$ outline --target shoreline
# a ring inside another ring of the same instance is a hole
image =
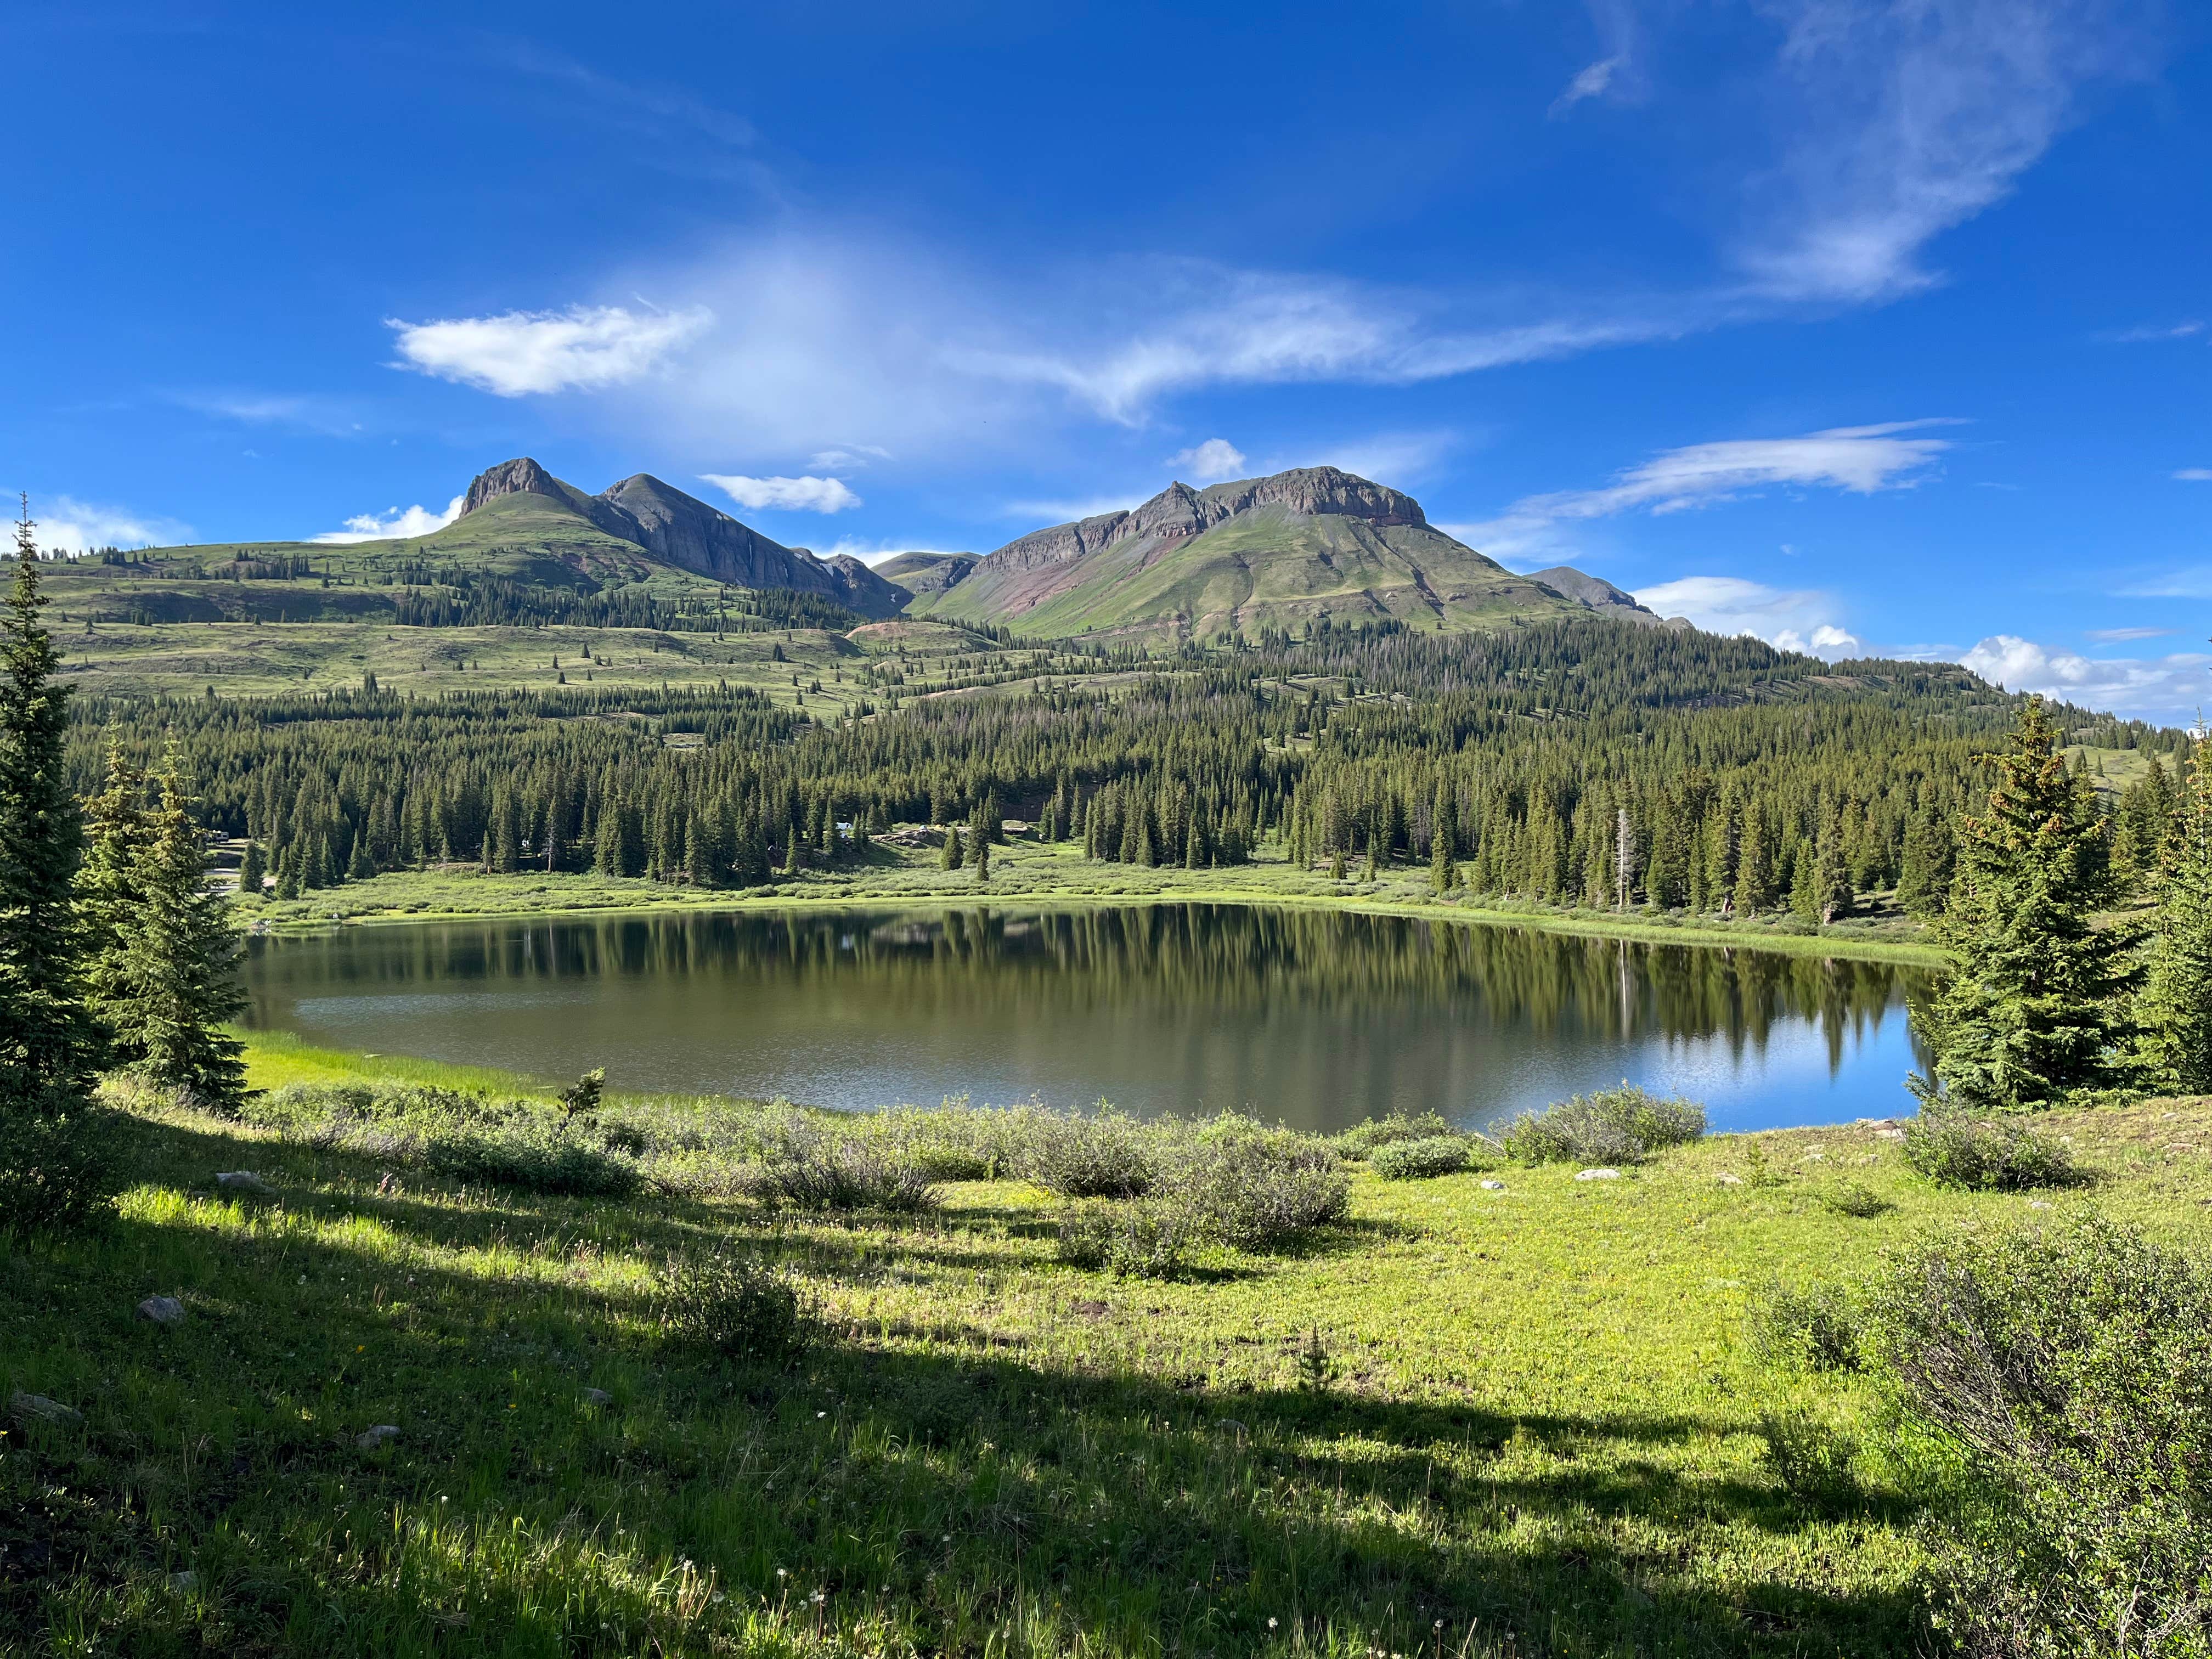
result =
[[[507,920],[550,921],[694,912],[738,914],[782,910],[941,910],[988,907],[1057,909],[1170,903],[1295,908],[1514,928],[1570,936],[1708,949],[1733,949],[1941,970],[1946,960],[1938,947],[1914,940],[1869,938],[1831,932],[1808,934],[1580,912],[1441,903],[1401,895],[1282,890],[1258,884],[1179,885],[1170,878],[1146,892],[1074,890],[1062,885],[1029,886],[1012,882],[988,888],[855,890],[854,883],[821,894],[772,890],[633,896],[619,890],[581,887],[578,896],[604,893],[604,902],[523,905],[441,905],[263,921],[256,936],[301,936],[344,927]],[[1054,855],[1007,860],[997,866],[1012,874]],[[514,878],[471,874],[446,880],[491,883]],[[372,878],[376,882],[409,881],[402,876]],[[1085,864],[1083,868],[1109,871],[1121,867]],[[563,878],[532,877],[542,884]]]

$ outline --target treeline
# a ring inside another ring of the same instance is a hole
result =
[[[1103,860],[1205,866],[1239,862],[1270,839],[1302,860],[1428,861],[1443,884],[1555,901],[1761,911],[1792,899],[1832,915],[1867,892],[1898,885],[1915,905],[1939,908],[1953,859],[1948,824],[1978,787],[1972,761],[2009,722],[2014,703],[1957,671],[1887,663],[1843,672],[1748,641],[1569,623],[1485,635],[1339,632],[1268,649],[1185,653],[1109,690],[1084,677],[1042,676],[1007,696],[925,701],[899,715],[825,728],[749,690],[553,690],[413,699],[367,691],[242,702],[191,700],[81,702],[72,762],[82,789],[93,787],[103,730],[141,762],[175,740],[215,828],[252,839],[258,857],[289,891],[433,862],[599,871],[720,886],[856,855],[861,838],[904,821],[949,825],[1008,812]],[[2109,747],[2172,740],[2106,722]]]
[[[672,601],[642,587],[626,586],[583,592],[493,575],[453,571],[432,578],[427,570],[397,572],[403,588],[394,598],[394,621],[400,625],[428,627],[573,626],[717,633],[799,628],[848,630],[866,619],[840,603],[819,595],[781,589],[728,589],[709,599],[704,593]]]

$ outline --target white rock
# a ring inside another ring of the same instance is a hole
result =
[[[357,1437],[357,1444],[362,1450],[374,1450],[386,1442],[397,1437],[400,1430],[394,1425],[379,1425],[373,1426]]]
[[[181,1323],[186,1314],[181,1301],[171,1297],[155,1295],[148,1297],[137,1305],[137,1315],[140,1319],[164,1326],[171,1326]]]
[[[1599,1168],[1580,1170],[1574,1178],[1579,1182],[1602,1180],[1615,1180],[1620,1178],[1620,1170],[1609,1168]]]
[[[216,1178],[219,1187],[228,1189],[259,1194],[267,1194],[273,1190],[269,1184],[255,1173],[249,1170],[237,1170],[227,1172],[218,1172]]]
[[[1498,1191],[1504,1190],[1505,1184],[1501,1181],[1492,1179],[1481,1182],[1480,1186],[1483,1190]]]
[[[582,1398],[587,1403],[596,1406],[604,1406],[611,1403],[613,1396],[607,1391],[595,1388],[587,1388],[582,1390]]]
[[[1735,1186],[1745,1185],[1743,1177],[1731,1171],[1720,1171],[1716,1177],[1717,1181],[1722,1184]]]
[[[1881,1129],[1875,1132],[1879,1138],[1892,1140],[1903,1140],[1905,1137],[1905,1132],[1902,1129],[1892,1127]]]

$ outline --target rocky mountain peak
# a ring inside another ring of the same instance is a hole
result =
[[[496,498],[516,494],[536,494],[565,501],[568,495],[556,479],[533,459],[522,457],[505,461],[483,471],[472,480],[465,499],[463,513],[472,513]]]

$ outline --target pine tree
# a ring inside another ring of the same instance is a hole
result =
[[[990,842],[988,836],[976,839],[974,865],[975,879],[979,884],[988,882],[990,873]]]
[[[259,842],[249,840],[241,860],[239,888],[240,895],[258,900],[264,896],[264,880],[267,873],[266,864]]]
[[[963,860],[960,830],[957,823],[947,822],[945,826],[945,840],[941,854],[941,869],[949,872],[957,871],[962,867]]]
[[[16,527],[16,571],[8,598],[0,607],[0,1227],[40,1231],[85,1224],[107,1209],[118,1181],[113,1136],[91,1091],[100,1032],[82,1003],[81,934],[76,924],[74,878],[80,843],[80,818],[65,773],[66,688],[52,683],[59,664],[42,622],[37,550],[27,505]]]
[[[1926,921],[1940,915],[1948,902],[1955,860],[1955,842],[1951,829],[1940,814],[1931,811],[1916,816],[1908,828],[1904,842],[1896,894],[1898,903],[1910,914]]]
[[[1958,1104],[1976,1111],[2048,1108],[2080,1091],[2112,1085],[2125,1073],[2120,1051],[2130,1035],[2119,1005],[2135,980],[2135,938],[2125,927],[2094,926],[2094,916],[2113,895],[2105,823],[2086,781],[2069,773],[2050,714],[2040,697],[2028,699],[2008,749],[1989,759],[1996,774],[1984,812],[1960,823],[1960,866],[1939,936],[1950,960],[1950,974],[1939,993],[1920,1010],[1919,1029],[1933,1054],[1929,1077],[1913,1078],[1911,1086],[1925,1105]]]
[[[602,875],[616,877],[628,876],[627,841],[623,824],[623,808],[611,793],[600,799],[594,845],[594,868]]]
[[[2136,1014],[2142,1029],[2146,1083],[2165,1092],[2194,1096],[2212,1094],[2212,738],[2201,730],[2194,736],[2187,776],[2175,821],[2179,827],[2167,856],[2146,977]]]
[[[246,1006],[236,976],[238,946],[221,896],[208,884],[204,842],[173,757],[158,781],[161,803],[149,812],[133,805],[139,823],[115,838],[135,854],[125,884],[133,902],[118,924],[98,934],[88,980],[93,990],[93,1008],[109,1032],[115,1058],[161,1085],[186,1091],[208,1109],[234,1111],[245,1092],[241,1043],[220,1030]],[[86,888],[97,890],[105,848],[96,846]],[[88,912],[100,915],[96,898]]]

